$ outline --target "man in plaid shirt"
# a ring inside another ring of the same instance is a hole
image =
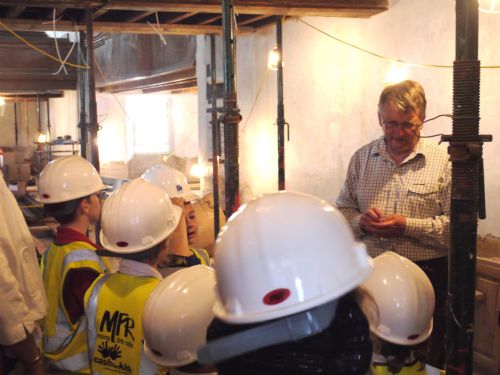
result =
[[[445,315],[447,288],[447,271],[449,244],[449,230],[451,167],[446,149],[431,141],[419,138],[425,117],[426,103],[424,90],[418,82],[408,80],[386,87],[380,95],[378,110],[378,119],[383,132],[383,136],[364,146],[353,154],[348,168],[346,180],[337,200],[337,206],[349,222],[356,237],[365,243],[371,256],[376,256],[385,251],[391,250],[417,263],[431,279],[436,295],[436,308],[434,318],[434,332],[430,339],[428,363],[438,368],[444,368],[444,349]]]

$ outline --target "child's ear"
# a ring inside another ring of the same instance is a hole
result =
[[[80,202],[78,209],[79,210],[81,214],[88,214],[90,211],[91,206],[91,202],[90,197],[83,198]]]

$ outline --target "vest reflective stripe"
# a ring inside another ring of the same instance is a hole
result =
[[[201,264],[204,265],[210,266],[210,259],[209,255],[207,251],[203,249],[200,249],[192,247],[190,249],[193,254],[199,259]]]
[[[83,318],[73,324],[69,318],[69,314],[66,310],[62,299],[64,283],[68,270],[79,268],[90,268],[101,274],[106,268],[104,264],[95,253],[95,249],[88,243],[79,241],[60,246],[53,244],[45,254],[42,263],[43,281],[48,300],[48,311],[44,323],[44,333],[42,344],[45,357],[50,360],[50,367],[62,370],[88,372],[88,356],[86,330],[86,324]]]
[[[88,343],[92,374],[116,373],[131,374],[155,374],[158,367],[143,354],[142,309],[147,299],[160,280],[153,277],[143,277],[117,273],[103,276],[97,279],[87,292],[85,296],[86,313],[88,324]]]

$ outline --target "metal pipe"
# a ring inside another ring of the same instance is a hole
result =
[[[88,134],[86,114],[86,101],[85,78],[85,71],[81,67],[78,71],[79,97],[79,101],[80,113],[79,122],[78,126],[80,135],[80,145],[81,155],[83,158],[87,158],[87,150]],[[86,54],[85,41],[85,33],[80,31],[79,36],[79,42],[80,52],[78,55],[78,59],[79,65],[83,65],[83,55]]]
[[[222,121],[224,124],[224,149],[225,181],[225,213],[227,218],[238,209],[240,203],[239,192],[239,169],[238,160],[239,150],[238,127],[241,117],[237,102],[235,67],[235,45],[236,41],[234,35],[234,0],[222,0],[223,45],[224,65],[224,107]]]
[[[285,190],[285,159],[284,130],[286,122],[284,114],[283,67],[282,62],[283,58],[282,54],[283,50],[282,45],[282,16],[276,16],[276,33],[277,49],[279,57],[278,59],[277,74],[277,91],[278,95],[277,114],[277,129],[278,151],[278,190]]]
[[[211,77],[212,99],[211,117],[212,133],[212,160],[213,172],[212,177],[214,201],[214,234],[216,238],[220,230],[219,197],[219,157],[220,153],[219,142],[219,123],[217,113],[217,89],[216,64],[215,35],[210,35],[211,57]]]
[[[40,102],[40,99],[38,95],[37,94],[36,101],[36,109],[37,115],[38,127],[38,131],[40,134],[42,130],[41,119]]]
[[[448,149],[452,163],[452,181],[450,222],[451,242],[448,281],[446,367],[446,374],[472,374],[475,292],[476,248],[478,211],[481,206],[479,202],[485,198],[481,196],[482,156],[482,148],[483,142],[491,140],[491,136],[479,134],[480,63],[477,59],[478,55],[478,4],[476,0],[456,0],[456,56],[453,73],[453,131],[451,136],[443,136],[441,140],[450,142]]]
[[[19,132],[18,123],[17,108],[17,104],[18,103],[14,102],[14,117],[15,143],[17,147],[19,140]]]
[[[47,114],[47,128],[49,139],[48,137],[47,141],[50,142],[51,132],[50,112],[50,106],[49,101],[50,103],[50,98],[47,97],[47,104],[46,108]]]
[[[95,86],[94,50],[93,39],[93,23],[92,19],[93,13],[92,9],[86,9],[85,13],[86,19],[86,30],[87,52],[87,63],[89,67],[88,71],[88,86],[89,108],[89,130],[90,140],[89,144],[90,150],[90,160],[98,172],[100,169],[98,144],[97,140],[98,136],[97,108]]]

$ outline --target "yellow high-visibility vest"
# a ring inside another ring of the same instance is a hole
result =
[[[439,370],[429,366],[417,361],[410,365],[406,365],[396,374],[401,375],[429,375],[440,374],[444,375],[446,373],[442,370]],[[375,375],[395,375],[389,371],[388,366],[383,364],[372,364],[372,373]]]
[[[206,250],[199,248],[189,247],[190,251],[200,260],[200,264],[208,266],[210,266],[210,258],[208,253]]]
[[[88,322],[88,337],[89,355],[92,374],[155,374],[159,368],[144,355],[143,347],[142,311],[148,297],[161,280],[151,276],[136,276],[119,273],[102,275],[94,282],[85,295],[86,314]]]
[[[81,241],[77,241],[64,245],[58,245],[52,244],[48,251],[44,254],[41,266],[44,286],[48,301],[48,311],[43,323],[43,330],[42,349],[52,368],[74,372],[89,373],[89,367],[85,321],[83,316],[78,322],[72,323],[63,301],[63,294],[64,282],[68,272],[73,269],[86,268],[94,270],[101,274],[108,269],[105,262],[96,255],[95,249],[91,244]]]

